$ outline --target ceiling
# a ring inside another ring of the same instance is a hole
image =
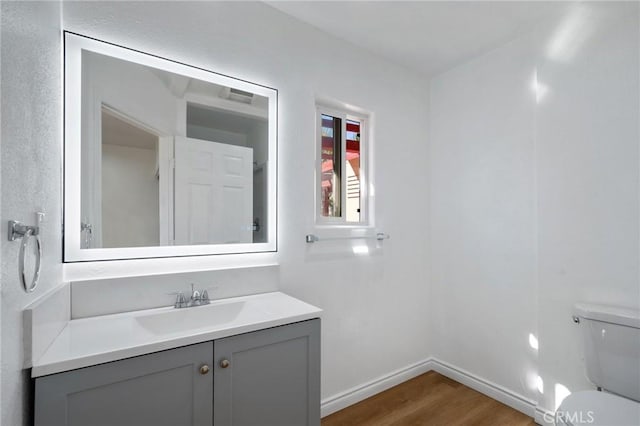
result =
[[[523,1],[493,1],[487,2],[473,1],[268,1],[268,4],[289,15],[334,36],[349,42],[407,68],[429,76],[442,72],[501,45],[532,29],[537,22],[565,10],[571,2]]]
[[[187,103],[187,124],[198,126],[246,135],[257,130],[262,123],[266,123],[265,119],[246,115],[230,110],[226,110],[212,107],[202,106],[191,103]]]

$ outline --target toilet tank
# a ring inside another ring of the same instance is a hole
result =
[[[588,379],[595,385],[613,393],[635,400],[640,402],[640,311],[624,308],[600,305],[584,304],[577,304],[575,308],[575,314],[579,319],[584,348],[585,366]]]

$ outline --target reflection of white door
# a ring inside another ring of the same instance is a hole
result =
[[[176,136],[175,141],[175,245],[229,243],[251,243],[253,239],[252,233],[253,199],[253,150],[250,148]]]

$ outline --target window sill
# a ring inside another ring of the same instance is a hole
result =
[[[370,224],[357,223],[332,223],[316,223],[314,226],[315,229],[320,230],[343,229],[358,229],[371,230],[375,229],[375,226]]]
[[[347,240],[352,239],[356,240],[361,238],[370,239],[375,239],[377,233],[383,233],[382,231],[371,225],[357,225],[335,224],[316,224],[313,229],[310,235],[312,235],[320,241],[325,240]]]

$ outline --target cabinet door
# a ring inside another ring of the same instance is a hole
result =
[[[212,410],[213,386],[212,373],[200,368],[205,365],[212,366],[213,342],[198,344],[151,354],[38,378],[35,383],[35,426],[212,426]]]
[[[316,319],[222,339],[214,341],[214,357],[216,364],[214,378],[214,426],[320,426],[320,320]]]

